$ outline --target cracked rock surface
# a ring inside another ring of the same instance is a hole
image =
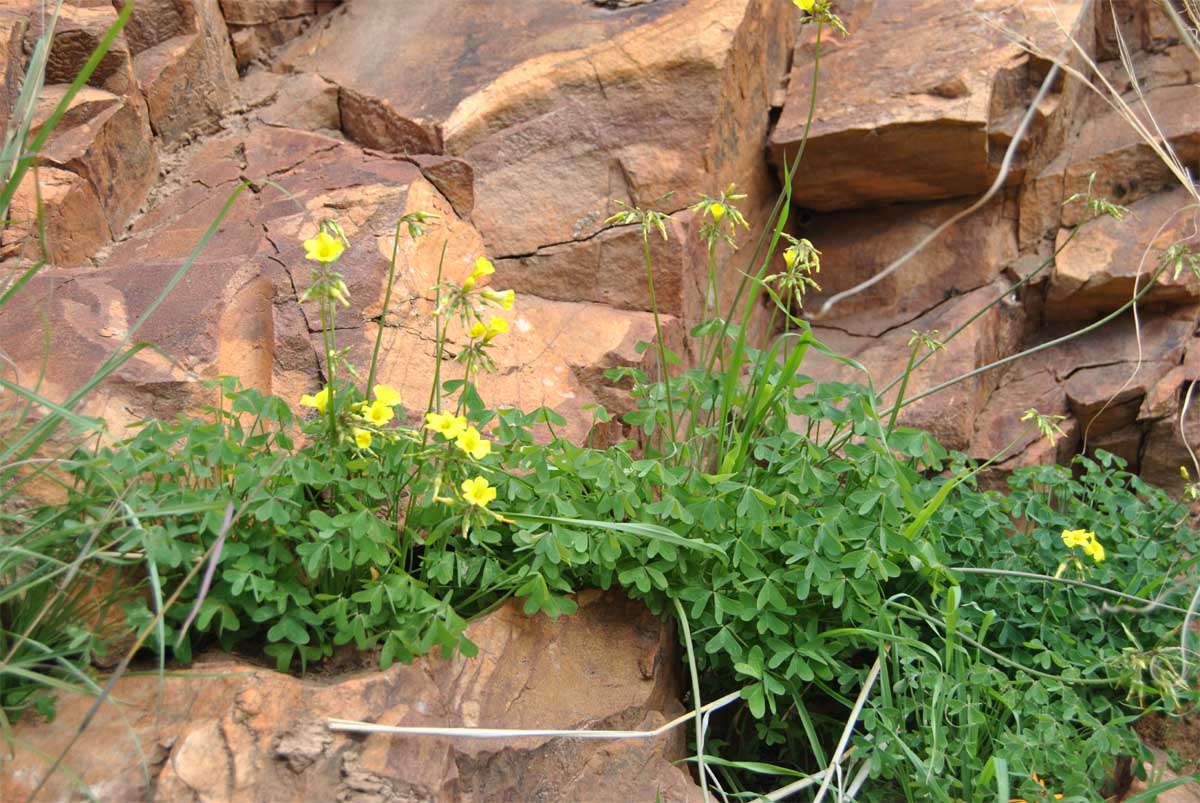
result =
[[[426,659],[388,669],[300,679],[224,657],[199,661],[186,672],[168,674],[161,685],[154,673],[121,679],[112,694],[121,704],[102,707],[87,736],[65,760],[72,774],[88,784],[97,800],[114,803],[133,801],[216,803],[238,800],[398,803],[505,800],[580,801],[636,800],[659,792],[663,801],[686,803],[699,800],[699,791],[676,761],[685,755],[682,729],[655,739],[614,742],[525,738],[502,741],[334,732],[325,725],[328,718],[414,726],[474,726],[531,729],[653,729],[683,713],[677,699],[674,632],[644,608],[616,593],[581,593],[578,613],[552,624],[545,616],[525,617],[513,602],[469,625],[468,637],[480,647],[477,658]],[[54,724],[18,729],[37,749],[20,748],[0,779],[0,800],[25,799],[46,768],[40,752],[57,753],[66,744],[92,698],[64,697]],[[86,799],[64,771],[52,777],[41,800]]]

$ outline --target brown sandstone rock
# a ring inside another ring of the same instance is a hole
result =
[[[440,147],[471,162],[475,175],[474,221],[495,257],[519,256],[595,235],[614,211],[612,200],[648,205],[668,191],[679,192],[676,210],[697,194],[743,178],[759,161],[770,88],[783,63],[790,11],[780,4],[754,0],[667,0],[616,11],[562,0],[526,0],[505,4],[502,15],[491,7],[457,1],[450,7],[412,7],[371,0],[347,5],[288,49],[283,66],[315,71],[343,87],[341,123],[350,136],[389,150]],[[412,75],[412,81],[391,81],[394,74]]]
[[[246,385],[293,400],[321,385],[317,306],[295,302],[311,280],[300,240],[314,233],[318,219],[337,218],[353,243],[337,266],[349,288],[352,306],[338,312],[339,341],[359,366],[368,365],[380,319],[385,325],[378,377],[401,389],[411,421],[424,410],[436,369],[432,291],[441,265],[444,277],[462,281],[485,250],[482,239],[409,160],[368,152],[328,136],[267,126],[244,133],[228,132],[203,144],[133,226],[130,236],[110,249],[100,269],[84,273],[51,295],[40,282],[25,290],[27,303],[7,306],[0,320],[1,336],[24,376],[36,376],[42,353],[41,314],[51,322],[53,352],[68,355],[50,365],[42,392],[59,401],[81,386],[194,249],[244,177],[272,179],[291,195],[266,184],[243,190],[199,258],[137,338],[157,343],[163,354],[145,350],[84,406],[86,414],[103,417],[117,435],[132,421],[150,415],[169,417],[211,401],[200,380],[222,373],[238,374]],[[602,376],[606,367],[641,364],[647,359],[635,346],[655,336],[651,315],[585,303],[551,301],[523,294],[509,314],[513,330],[495,343],[499,372],[480,377],[480,391],[489,403],[530,409],[544,404],[569,419],[561,434],[582,441],[591,429],[591,414],[580,408],[598,401],[617,412],[628,408],[628,397]],[[440,215],[415,245],[402,233],[391,306],[382,308],[397,218],[415,210]],[[678,351],[679,327],[669,315],[662,324]],[[462,365],[446,361],[441,377],[454,378]],[[491,278],[497,288],[508,287],[504,266]],[[450,331],[451,358],[463,333]]]
[[[1138,419],[1139,411],[1148,389],[1170,370],[1172,362],[1152,361],[1133,365],[1122,363],[1079,369],[1063,384],[1073,412],[1079,421],[1088,439],[1109,434],[1132,424]]]
[[[196,126],[215,130],[215,122],[232,97],[237,80],[237,73],[227,30],[216,0],[154,0],[154,4],[138,13],[140,29],[132,35],[138,42],[134,64],[137,81],[145,95],[154,132],[167,144],[174,143]]]
[[[998,378],[998,387],[991,393],[976,419],[969,450],[970,456],[982,461],[996,458],[1001,474],[1006,474],[1019,467],[1060,461],[1074,453],[1078,441],[1075,421],[1071,418],[1066,396],[1052,371],[1029,359],[1012,367]],[[1066,420],[1058,422],[1065,435],[1051,444],[1031,422],[1021,420],[1025,412],[1032,408],[1044,415],[1063,416]]]
[[[126,426],[150,416],[164,418],[214,402],[215,397],[201,386],[202,378],[236,370],[247,386],[270,391],[274,324],[271,285],[260,279],[254,263],[205,261],[195,264],[138,333],[135,341],[152,341],[160,350],[144,349],[131,359],[104,385],[102,393],[90,395],[76,412],[103,418],[114,436],[124,435]],[[22,383],[28,388],[41,373],[40,394],[59,402],[75,392],[109,356],[157,296],[178,265],[143,263],[134,265],[73,272],[68,280],[48,272],[37,276],[22,292],[21,303],[0,309],[0,338],[13,358]],[[41,362],[47,343],[53,358],[46,362],[43,374]]]
[[[1039,7],[990,1],[966,4],[955,0],[878,0],[858,15],[861,21],[847,41],[829,50],[822,62],[815,113],[802,167],[793,187],[794,203],[819,210],[836,210],[901,202],[935,200],[983,192],[994,179],[997,157],[1011,139],[1011,130],[1045,74],[1003,31],[1017,31],[1041,42],[1059,38],[1053,16]],[[809,113],[812,72],[812,59],[799,57],[794,64],[783,113],[771,137],[771,154],[777,166],[792,160],[802,138]],[[1073,27],[1080,3],[1056,2],[1053,9],[1068,28]]]
[[[9,212],[10,224],[3,234],[2,257],[16,257],[34,260],[41,258],[37,219],[39,197],[45,226],[45,239],[49,252],[46,256],[49,263],[63,266],[88,264],[88,258],[109,241],[110,231],[104,217],[104,210],[90,182],[79,175],[66,170],[47,167],[27,173],[14,196]]]
[[[537,738],[497,741],[386,735],[359,736],[327,730],[326,718],[356,719],[390,725],[644,729],[679,715],[673,632],[642,607],[615,593],[582,592],[578,614],[551,622],[543,616],[524,617],[513,602],[472,624],[467,633],[480,649],[476,658],[423,659],[412,665],[340,677],[300,679],[225,659],[197,664],[190,673],[168,674],[161,688],[153,675],[121,679],[110,703],[102,709],[85,737],[69,754],[65,765],[102,801],[357,800],[475,801],[514,799],[558,801],[632,800],[660,794],[664,801],[694,801],[699,794],[684,770],[670,763],[683,756],[684,734],[680,729],[657,739],[618,743]],[[0,799],[23,799],[46,771],[43,756],[63,749],[92,698],[63,697],[55,723],[21,725],[22,746],[0,782]],[[77,793],[67,772],[52,777],[41,799],[64,799]]]
[[[117,12],[111,5],[99,3],[93,6],[64,3],[55,27],[52,46],[46,66],[45,84],[69,84],[75,79],[107,31],[117,20]],[[88,80],[88,85],[123,96],[135,89],[131,64],[131,53],[123,31],[112,44]],[[31,52],[35,42],[42,35],[41,18],[32,4],[25,3],[30,12],[30,23],[26,39],[26,48]]]
[[[71,109],[51,135],[41,153],[44,164],[78,174],[89,183],[102,207],[109,238],[119,236],[157,178],[158,163],[144,109],[137,96],[119,97],[102,90],[89,88],[82,91],[74,98]],[[55,85],[45,87],[40,97],[38,112],[32,131],[36,132],[65,93],[67,86]],[[72,256],[71,264],[80,264],[73,249],[63,256]]]
[[[893,274],[858,295],[846,299],[831,311],[855,334],[877,334],[920,315],[951,295],[961,294],[991,283],[1016,256],[1016,222],[1005,217],[1003,199],[999,199],[954,225]],[[799,230],[821,253],[821,273],[815,277],[823,291],[812,293],[805,303],[812,310],[820,306],[824,299],[872,278],[943,222],[973,202],[953,201],[938,204],[898,205],[877,210],[845,212],[817,216]]]
[[[253,62],[265,60],[274,49],[299,36],[319,15],[341,0],[241,0],[221,0],[221,8],[230,31],[234,51],[239,69],[243,69]]]
[[[1159,266],[1164,251],[1177,241],[1200,248],[1200,235],[1196,231],[1197,214],[1185,210],[1192,202],[1190,194],[1179,188],[1157,194],[1132,204],[1129,215],[1121,221],[1106,216],[1085,223],[1071,242],[1064,244],[1070,233],[1062,229],[1059,234],[1061,251],[1056,258],[1046,305],[1046,316],[1052,319],[1085,319],[1117,309],[1132,298],[1136,288],[1141,289]],[[1143,304],[1166,303],[1193,303],[1200,299],[1200,280],[1185,268],[1177,278],[1170,268],[1144,298]]]
[[[1074,131],[1057,154],[1026,181],[1021,200],[1021,243],[1026,246],[1062,226],[1076,226],[1087,214],[1082,200],[1062,205],[1070,197],[1088,193],[1090,176],[1096,174],[1091,188],[1092,196],[1127,206],[1157,192],[1177,186],[1178,180],[1149,145],[1145,143],[1116,110],[1105,107],[1094,114],[1081,114]],[[1200,86],[1167,86],[1145,92],[1145,102],[1153,119],[1184,165],[1193,164],[1200,158]],[[1150,124],[1142,109],[1143,123]]]
[[[991,284],[945,302],[919,318],[874,338],[847,335],[847,325],[840,321],[822,321],[813,328],[816,336],[842,355],[854,358],[870,370],[877,392],[903,373],[910,350],[907,344],[913,330],[928,332],[937,329],[936,337],[944,338],[1009,286],[1003,278]],[[1012,353],[1023,335],[1024,311],[1002,303],[978,318],[912,374],[906,393],[906,399]],[[926,429],[950,449],[967,449],[976,431],[976,417],[1001,378],[993,372],[961,382],[903,408],[899,420],[902,425]],[[800,372],[821,380],[866,383],[863,373],[810,350]],[[895,400],[897,386],[884,395],[885,406]]]
[[[337,87],[311,73],[287,75],[263,71],[255,71],[245,76],[238,86],[239,98],[245,106],[251,109],[254,118],[266,125],[329,133],[340,131],[340,117]]]

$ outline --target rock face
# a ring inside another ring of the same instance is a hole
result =
[[[970,378],[902,409],[900,422],[928,428],[950,445],[983,460],[999,455],[998,476],[1018,465],[1068,459],[1077,451],[1112,450],[1152,481],[1178,488],[1180,465],[1192,465],[1177,420],[1190,384],[1200,375],[1190,364],[1200,282],[1180,255],[1199,247],[1195,193],[1180,186],[1179,176],[1117,110],[1073,77],[1055,85],[1018,150],[1004,189],[986,207],[959,221],[901,268],[838,304],[814,324],[821,339],[867,366],[878,390],[900,375],[907,361],[911,331],[935,329],[943,339],[991,301],[996,303],[914,373],[906,392],[910,398],[962,375]],[[1057,26],[1070,30],[1104,78],[1147,126],[1151,116],[1181,166],[1194,165],[1200,126],[1195,57],[1183,52],[1173,28],[1153,3],[1119,3],[1116,27],[1107,4],[1021,4],[932,0],[915,4],[876,0],[841,5],[852,35],[827,42],[822,59],[817,105],[802,166],[793,182],[793,198],[809,210],[795,218],[793,231],[822,250],[822,291],[807,299],[806,309],[875,277],[949,216],[973,204],[996,176],[1000,157],[1065,38]],[[776,165],[796,152],[807,120],[813,67],[812,31],[800,41],[770,149]],[[817,378],[866,381],[863,374],[821,357],[801,369]],[[1020,417],[1029,409],[1060,417],[1063,436],[1051,443]],[[1136,321],[1127,306],[1171,251],[1177,260],[1140,301]],[[1102,199],[1129,207],[1122,220],[1097,215],[1088,199]],[[1062,338],[1064,342],[1020,360],[989,369],[1000,358]],[[1118,58],[1123,45],[1139,77],[1136,88]],[[1200,444],[1200,423],[1183,421],[1190,444]],[[1071,339],[1071,333],[1110,315],[1113,320]],[[1022,35],[1035,52],[1031,56],[1012,42]],[[1077,58],[1072,67],[1087,74],[1091,70]],[[1008,293],[1025,276],[1032,281]]]
[[[106,704],[65,762],[99,801],[338,801],[636,800],[659,794],[664,802],[701,799],[685,770],[671,763],[684,756],[684,732],[677,729],[657,738],[626,741],[567,740],[538,737],[502,740],[351,734],[328,730],[326,719],[341,718],[391,725],[516,728],[651,730],[680,715],[673,631],[643,608],[619,595],[592,591],[580,595],[578,613],[553,623],[543,616],[524,617],[513,602],[472,624],[467,634],[480,648],[476,658],[428,659],[378,672],[343,675],[334,680],[299,679],[228,659],[199,662],[187,672],[167,675],[161,685],[153,673],[119,680],[112,697],[122,705]],[[26,742],[0,779],[0,800],[25,799],[41,779],[46,757],[62,751],[92,698],[62,698],[55,723],[19,727]],[[39,800],[85,799],[83,790],[63,772],[53,775]]]
[[[1004,30],[1016,31],[1042,42],[1059,39],[1054,14],[1070,29],[1082,2],[1054,2],[1052,11],[1038,8],[1043,4],[1013,4],[1001,0],[901,2],[878,0],[851,5],[856,10],[853,37],[831,49],[822,61],[815,108],[801,174],[794,183],[793,194],[798,204],[818,210],[848,209],[904,201],[938,200],[982,192],[993,180],[999,160],[1047,68],[1011,41]],[[794,158],[806,128],[812,91],[812,56],[796,59],[779,123],[771,135],[772,158],[780,165]]]
[[[309,281],[299,243],[322,217],[337,218],[355,243],[342,262],[355,304],[338,319],[339,337],[358,361],[369,358],[381,323],[381,377],[403,389],[416,415],[436,371],[431,291],[445,243],[444,276],[460,279],[481,254],[497,261],[496,285],[519,292],[511,336],[497,346],[501,371],[480,383],[486,399],[496,404],[545,405],[568,417],[567,437],[586,437],[592,417],[579,409],[600,401],[616,413],[629,408],[628,398],[602,376],[606,368],[644,362],[637,345],[654,334],[640,231],[603,223],[623,203],[650,205],[670,189],[681,195],[660,208],[672,213],[669,241],[652,243],[658,312],[674,348],[684,351],[682,331],[706,314],[706,257],[695,243],[699,222],[684,206],[733,182],[752,193],[745,210],[760,232],[776,188],[760,152],[768,127],[770,93],[785,70],[791,39],[790,12],[768,0],[665,0],[637,6],[595,6],[572,2],[466,3],[457,11],[361,0],[341,6],[324,0],[152,0],[138,5],[106,68],[80,96],[47,149],[48,163],[18,196],[3,248],[13,268],[37,255],[36,204],[40,192],[53,261],[76,276],[63,293],[44,276],[27,288],[29,302],[0,314],[0,332],[21,346],[14,363],[23,376],[36,375],[43,350],[41,315],[50,322],[53,349],[71,348],[72,357],[49,367],[43,386],[61,397],[80,385],[185,262],[240,182],[252,181],[174,291],[137,334],[161,339],[164,354],[131,359],[105,393],[84,404],[116,433],[146,414],[169,415],[204,403],[201,379],[233,370],[250,386],[292,398],[323,383],[315,312],[295,303]],[[421,243],[402,242],[393,304],[381,309],[396,217],[417,209],[442,215]],[[73,27],[98,37],[116,13],[98,2]],[[730,299],[750,254],[725,260],[722,299]],[[265,62],[282,45],[275,72],[254,69],[240,80],[235,69]],[[11,36],[29,37],[28,24],[13,8]]]

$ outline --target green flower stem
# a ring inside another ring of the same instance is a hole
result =
[[[814,56],[812,88],[810,96],[810,106],[800,145],[787,173],[788,182],[767,219],[777,221],[774,229],[765,227],[757,242],[751,257],[751,264],[757,261],[767,240],[768,232],[773,232],[766,256],[753,282],[748,274],[740,283],[730,307],[730,312],[718,338],[721,348],[716,349],[705,369],[706,375],[711,375],[715,364],[715,356],[721,349],[728,331],[728,318],[736,314],[739,304],[749,285],[753,283],[756,288],[747,303],[742,316],[742,323],[734,353],[728,364],[720,404],[717,448],[714,460],[719,463],[724,446],[725,424],[729,415],[733,388],[744,352],[749,319],[771,256],[778,242],[784,221],[780,215],[790,208],[791,194],[791,182],[803,157],[814,119],[820,73],[820,60],[822,49],[823,18],[818,17]],[[715,405],[707,421],[711,423],[716,410]]]
[[[1164,263],[1152,275],[1145,286],[1137,294],[1115,311],[1095,322],[1076,331],[973,370],[913,396],[900,406],[906,406],[963,381],[980,375],[1001,366],[1070,341],[1093,331],[1114,320],[1136,304],[1155,287],[1157,280],[1170,265]]]
[[[660,317],[656,298],[651,257],[648,242],[649,232],[647,219],[642,220],[643,250],[644,264],[647,277],[649,298],[652,310],[658,349],[659,367],[661,379],[665,391],[670,429],[670,443],[675,444],[677,432],[673,404],[673,396],[667,359],[665,343],[662,332]]]
[[[394,238],[388,274],[378,327],[372,353],[365,392],[370,393],[375,381],[378,357],[392,292],[398,256],[398,247],[403,219],[397,221]]]

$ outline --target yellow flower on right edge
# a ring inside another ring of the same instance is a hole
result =
[[[1063,530],[1061,537],[1064,545],[1069,548],[1081,547],[1085,553],[1097,563],[1104,561],[1106,557],[1105,549],[1098,541],[1094,532],[1081,530]]]

